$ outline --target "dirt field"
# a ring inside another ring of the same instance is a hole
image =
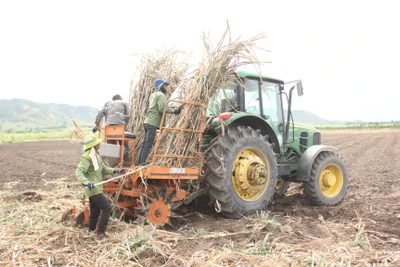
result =
[[[338,207],[311,207],[298,184],[292,184],[287,194],[276,202],[267,215],[237,220],[224,219],[211,208],[204,208],[196,212],[193,206],[181,207],[180,213],[187,215],[177,230],[157,231],[152,237],[154,242],[162,240],[166,245],[163,253],[153,249],[129,259],[122,260],[113,254],[108,254],[114,266],[126,265],[137,266],[400,266],[400,130],[376,130],[372,131],[323,131],[322,144],[336,146],[349,168],[350,184],[347,196]],[[36,142],[0,145],[0,168],[2,176],[0,187],[2,194],[0,205],[3,218],[0,246],[0,266],[47,266],[50,261],[56,266],[75,265],[57,254],[75,255],[78,259],[75,266],[108,266],[103,258],[103,264],[95,252],[89,259],[78,252],[83,248],[88,249],[94,241],[86,241],[81,239],[72,245],[66,241],[57,243],[57,252],[51,247],[58,232],[53,232],[49,238],[41,236],[40,240],[31,238],[32,232],[14,236],[7,230],[10,226],[5,218],[12,215],[8,214],[5,204],[17,201],[22,207],[50,199],[60,190],[60,185],[76,191],[81,190],[74,175],[75,168],[80,156],[78,144],[67,141],[42,141]],[[71,195],[58,195],[54,201],[78,201],[78,198],[71,200]],[[66,230],[60,226],[57,231],[70,231],[79,234],[85,230],[70,227]],[[60,217],[65,207],[57,207],[52,214]],[[12,252],[17,243],[21,249],[19,253]],[[28,253],[40,255],[34,259],[28,256]],[[102,252],[112,250],[104,246]],[[38,250],[38,246],[43,246],[40,254]],[[108,241],[115,245],[119,242],[115,241]]]

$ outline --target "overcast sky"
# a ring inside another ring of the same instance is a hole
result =
[[[190,1],[102,1],[12,0],[0,2],[0,99],[21,98],[43,103],[62,103],[74,105],[84,105],[100,108],[117,92],[129,101],[130,82],[135,72],[135,57],[131,54],[151,52],[155,49],[162,50],[173,46],[188,51],[199,52],[202,46],[201,36],[203,32],[208,32],[215,45],[222,35],[228,19],[233,38],[247,39],[263,32],[268,36],[259,45],[272,52],[256,54],[263,60],[273,60],[263,67],[265,74],[289,81],[299,79],[303,80],[304,96],[294,98],[294,108],[308,110],[325,119],[334,120],[346,120],[381,121],[400,120],[400,89],[396,79],[399,70],[400,54],[400,3],[396,1],[306,1],[251,1],[218,1],[214,0]]]

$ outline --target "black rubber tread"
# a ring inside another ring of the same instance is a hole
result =
[[[316,158],[313,164],[311,174],[310,180],[306,182],[303,182],[303,188],[305,194],[313,205],[322,206],[335,206],[342,202],[347,193],[348,185],[349,181],[348,172],[346,166],[342,157],[335,153],[328,151],[324,151],[319,154]],[[342,170],[343,176],[343,186],[338,194],[334,197],[328,197],[324,195],[320,187],[319,180],[320,175],[327,165],[331,164],[335,164]]]
[[[290,186],[291,181],[285,181],[284,183],[279,189],[275,188],[274,198],[275,200],[283,196],[287,191]]]
[[[221,205],[221,211],[223,216],[231,218],[238,218],[253,214],[258,211],[266,209],[268,204],[272,199],[274,193],[277,177],[277,165],[275,155],[273,151],[273,147],[268,141],[268,136],[263,136],[260,130],[255,130],[250,127],[240,126],[229,129],[225,135],[217,137],[209,148],[209,152],[205,161],[205,170],[206,180],[210,187],[209,193],[210,197],[218,201]],[[249,147],[254,147],[264,152],[267,161],[270,166],[271,176],[270,183],[264,195],[259,199],[253,202],[245,201],[238,196],[235,191],[232,182],[231,176],[233,163],[239,153]]]

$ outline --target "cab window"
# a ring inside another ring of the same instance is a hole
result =
[[[231,84],[229,85],[228,85],[223,88],[218,89],[214,94],[210,100],[207,111],[207,117],[215,116],[216,117],[225,112],[231,112],[238,108],[236,91],[237,85],[235,84]]]
[[[251,79],[246,79],[244,83],[246,88],[245,89],[244,94],[245,112],[253,114],[260,115],[260,104],[259,99],[260,101],[259,94],[259,80]]]

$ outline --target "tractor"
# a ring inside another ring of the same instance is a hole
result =
[[[105,184],[104,190],[114,204],[114,216],[136,218],[142,213],[147,221],[157,226],[168,224],[175,215],[174,210],[182,204],[187,204],[204,195],[214,205],[216,211],[229,218],[241,218],[264,210],[279,197],[283,196],[291,183],[302,183],[303,191],[312,204],[322,206],[337,206],[346,196],[348,185],[348,172],[345,164],[335,147],[321,145],[321,132],[312,127],[295,123],[291,111],[293,90],[297,89],[299,97],[303,94],[302,82],[298,80],[286,83],[281,80],[247,71],[236,71],[237,81],[218,89],[209,102],[203,128],[199,129],[185,128],[179,129],[160,127],[159,136],[166,131],[181,131],[182,137],[186,133],[197,134],[199,138],[197,156],[163,155],[158,152],[160,137],[156,140],[151,164],[135,169],[132,150],[132,171],[120,180],[111,180]],[[112,165],[122,165],[124,142],[132,142],[131,147],[134,148],[135,136],[124,131],[123,126],[105,126],[104,131],[104,142],[101,146],[100,153],[106,160],[114,158]],[[169,166],[157,166],[156,159],[162,157],[173,158],[177,163]],[[88,221],[88,208],[78,216],[82,225]],[[193,165],[182,167],[178,163],[183,157]],[[170,100],[182,104],[201,107],[199,103]],[[119,141],[121,145],[111,145],[109,141]],[[288,92],[285,91],[285,85],[292,85]],[[167,117],[164,111],[163,120]]]
[[[212,122],[202,138],[212,142],[202,142],[208,151],[205,164],[206,176],[205,180],[209,186],[208,195],[219,203],[219,207],[223,215],[234,218],[252,214],[264,209],[273,200],[285,194],[291,182],[301,183],[305,194],[313,205],[330,206],[338,205],[344,198],[347,192],[348,184],[348,173],[344,162],[334,147],[321,145],[321,132],[310,126],[294,123],[291,111],[292,97],[293,91],[296,87],[299,97],[304,94],[301,80],[285,83],[293,85],[287,94],[284,90],[285,82],[266,76],[260,78],[258,74],[240,70],[237,74],[241,81],[241,84],[233,84],[215,94],[212,103],[221,103],[219,111],[214,105],[208,109],[219,115]],[[223,166],[218,158],[223,156]],[[284,110],[285,103],[287,107],[286,117]],[[223,126],[226,134],[221,134]]]

